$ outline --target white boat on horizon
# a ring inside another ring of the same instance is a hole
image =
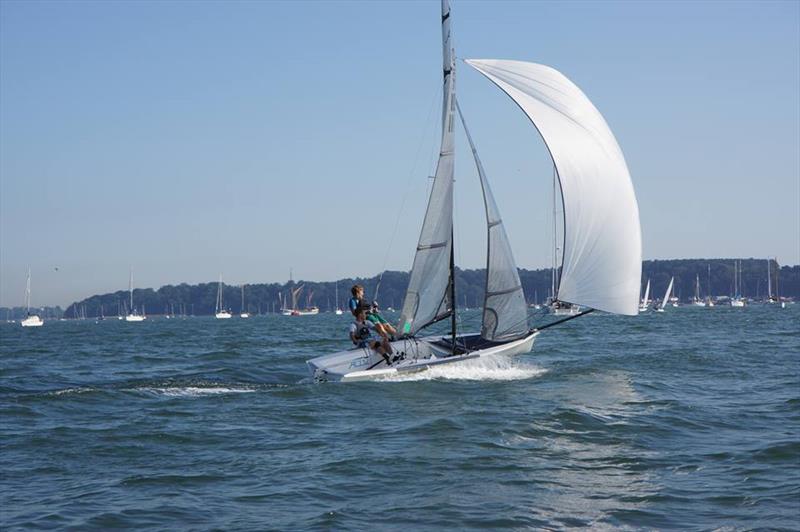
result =
[[[335,312],[334,310],[335,315],[341,315],[343,314],[343,310],[341,309],[339,305],[338,292],[338,279],[335,283]]]
[[[129,273],[129,284],[130,306],[130,310],[125,316],[125,321],[130,322],[140,322],[145,321],[146,317],[144,310],[144,303],[142,306],[142,312],[140,315],[137,311],[134,305],[133,298],[133,279],[132,266]]]
[[[524,293],[504,225],[485,173],[455,94],[456,61],[451,41],[449,1],[441,0],[443,89],[441,147],[397,329],[401,338],[388,344],[393,352],[384,356],[367,346],[359,346],[306,361],[314,380],[354,381],[379,379],[422,371],[438,366],[499,356],[512,356],[530,352],[540,331],[597,310],[626,315],[637,315],[641,269],[641,236],[638,208],[628,169],[616,140],[600,113],[576,85],[551,67],[520,61],[488,60],[466,60],[468,65],[476,69],[515,101],[541,135],[552,157],[552,164],[561,187],[564,232],[561,277],[553,298],[564,303],[589,307],[587,311],[538,327],[529,327]],[[474,159],[483,194],[487,233],[486,282],[480,333],[466,333],[457,329],[456,282],[453,242],[453,203],[456,111],[459,116]],[[428,326],[447,320],[451,326],[448,335],[421,335]]]
[[[696,278],[695,289],[694,295],[692,299],[692,306],[705,307],[707,303],[700,297],[700,293],[699,274],[696,274]]]
[[[31,270],[29,266],[27,274],[25,298],[26,312],[26,317],[19,322],[22,327],[39,327],[44,324],[44,320],[37,314],[31,314],[30,310],[31,296]]]
[[[734,266],[734,294],[730,301],[730,306],[736,308],[741,308],[745,307],[745,301],[741,294],[741,268],[740,261],[735,261]]]
[[[240,318],[246,319],[250,317],[250,315],[247,311],[245,305],[245,301],[244,290],[245,286],[246,285],[242,284],[241,289],[241,307]]]
[[[220,272],[216,302],[215,307],[215,319],[230,319],[232,316],[231,312],[224,307],[223,295],[224,291],[224,287],[222,275]]]

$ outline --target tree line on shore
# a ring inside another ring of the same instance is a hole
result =
[[[298,296],[298,307],[314,304],[324,311],[335,309],[337,286],[339,307],[345,308],[350,295],[350,288],[354,283],[365,286],[367,298],[378,300],[382,308],[401,306],[409,278],[408,272],[386,271],[383,275],[366,278],[348,278],[323,282],[299,280],[286,283],[261,283],[244,285],[245,303],[243,308],[241,302],[241,286],[225,285],[223,296],[225,307],[237,313],[243,310],[256,314],[278,312],[283,303],[291,302],[290,291],[302,285],[303,289]],[[674,293],[684,301],[694,296],[696,278],[700,279],[700,295],[727,296],[733,293],[734,259],[677,259],[673,260],[649,260],[643,262],[642,286],[649,278],[651,282],[651,294],[656,296],[665,291],[670,278],[675,277]],[[148,314],[168,314],[209,315],[215,312],[218,282],[196,284],[165,285],[158,289],[146,288],[134,290],[134,305]],[[62,315],[67,318],[84,317],[113,316],[126,311],[130,295],[125,289],[111,293],[94,295],[69,305]],[[460,308],[482,306],[485,281],[485,269],[456,269],[457,304]],[[763,259],[742,259],[742,296],[753,299],[761,299],[767,296],[767,261]],[[528,303],[543,303],[551,294],[551,269],[528,270],[519,269],[520,276]],[[775,260],[770,260],[772,290],[774,295],[777,287],[783,297],[800,297],[800,266],[778,266]]]

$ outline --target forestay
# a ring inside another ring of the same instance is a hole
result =
[[[492,193],[483,167],[457,100],[456,105],[468,141],[473,154],[482,187],[487,221],[487,253],[486,286],[481,333],[482,338],[493,341],[512,340],[526,335],[529,331],[527,323],[527,311],[523,290],[514,258],[500,214]]]
[[[564,242],[562,271],[558,294],[560,300],[614,313],[637,315],[641,273],[641,234],[637,201],[624,157],[613,134],[600,113],[577,86],[555,69],[542,65],[519,61],[497,60],[467,60],[466,62],[487,77],[511,97],[526,114],[538,130],[547,146],[557,170],[564,206]]]
[[[450,45],[449,5],[443,0],[442,6],[443,74],[443,103],[441,148],[426,213],[421,232],[400,317],[399,328],[402,334],[412,335],[425,326],[449,316],[453,307],[449,294],[450,273],[450,257],[452,244],[453,214],[454,136],[453,122],[455,90],[455,72]]]

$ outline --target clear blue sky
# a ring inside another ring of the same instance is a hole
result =
[[[440,31],[438,2],[4,2],[0,3],[0,305],[22,304],[26,266],[33,267],[35,305],[65,303],[95,293],[127,288],[128,266],[134,266],[137,287],[215,280],[221,271],[229,283],[285,281],[292,267],[296,278],[322,280],[410,268],[437,148],[440,78]],[[783,263],[800,263],[800,2],[469,2],[453,1],[453,40],[459,57],[521,59],[552,65],[579,85],[605,116],[626,155],[640,204],[645,258],[776,256]],[[529,268],[548,266],[550,165],[539,138],[509,99],[462,63],[458,73],[458,94],[504,216],[519,266]],[[463,267],[480,267],[484,261],[484,222],[478,182],[462,135],[457,141],[457,260]]]

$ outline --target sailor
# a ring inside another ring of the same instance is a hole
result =
[[[355,320],[350,326],[350,337],[353,343],[359,348],[369,348],[379,353],[384,359],[388,365],[391,365],[391,360],[389,356],[392,352],[392,347],[385,333],[381,333],[382,340],[373,340],[371,330],[377,330],[376,325],[366,319],[366,312],[367,308],[363,306],[358,306],[354,312]]]
[[[383,336],[386,336],[393,340],[397,330],[384,318],[380,315],[377,301],[373,301],[371,306],[366,304],[363,300],[364,296],[364,290],[363,286],[356,284],[351,289],[351,293],[353,297],[351,297],[348,304],[351,311],[354,315],[356,310],[360,307],[365,307],[367,310],[366,319],[375,325],[376,331]]]

